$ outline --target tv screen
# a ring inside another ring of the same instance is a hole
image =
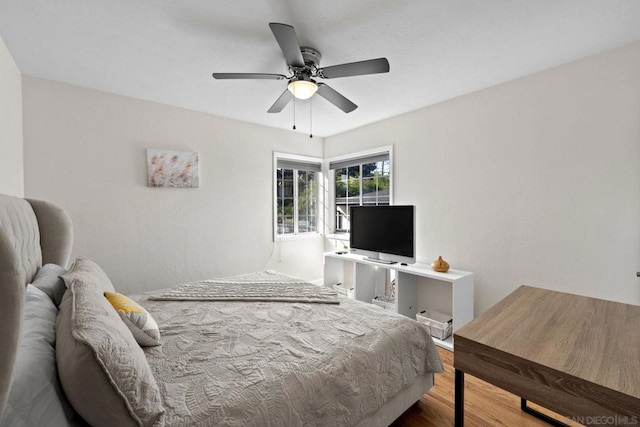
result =
[[[394,262],[415,262],[414,221],[415,206],[361,206],[350,208],[350,244],[351,252],[367,256],[375,260],[379,259]]]

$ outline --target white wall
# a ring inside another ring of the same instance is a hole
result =
[[[417,256],[419,262],[430,262],[441,255],[455,268],[474,272],[476,281],[476,313],[481,313],[522,283],[640,305],[640,279],[636,278],[640,263],[640,42],[630,46],[601,54],[336,136],[325,138],[325,158],[389,144],[394,144],[394,203],[417,205]]]
[[[3,40],[0,37],[0,193],[22,197],[24,193],[23,158],[23,139],[21,79],[21,74]]]
[[[326,139],[323,146],[325,158],[387,145],[394,144],[394,202],[417,205],[418,261],[430,262],[441,254],[453,267],[476,273],[476,313],[481,312],[523,283],[640,305],[640,280],[634,276],[640,268],[640,44],[634,44]],[[322,156],[322,140],[199,113],[24,76],[23,80],[25,195],[54,201],[68,210],[75,222],[75,253],[91,257],[104,266],[118,288],[126,292],[169,286],[180,282],[271,268],[312,280],[322,276],[322,239],[303,240],[272,244],[272,151]],[[201,159],[201,189],[151,189],[146,187],[144,148],[149,147],[199,151]]]
[[[322,139],[310,140],[307,135],[258,126],[173,107],[24,76],[23,81],[25,171],[25,193],[28,197],[45,199],[57,203],[69,212],[75,225],[74,255],[84,255],[97,261],[110,276],[117,289],[128,293],[171,286],[182,282],[251,272],[269,268],[310,280],[321,279],[323,242],[321,237],[272,244],[272,151],[322,156]],[[146,188],[146,147],[200,152],[200,189]]]

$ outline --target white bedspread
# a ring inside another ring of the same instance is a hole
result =
[[[160,326],[163,345],[144,349],[163,396],[163,403],[166,409],[166,425],[177,426],[340,426],[355,425],[363,418],[377,411],[383,403],[410,384],[418,376],[431,372],[442,372],[442,364],[429,333],[420,323],[369,304],[343,299],[340,305],[274,302],[151,301],[146,295],[135,298],[151,312]]]

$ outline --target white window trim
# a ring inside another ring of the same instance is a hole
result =
[[[324,160],[323,171],[327,172],[327,194],[326,198],[329,203],[326,204],[325,214],[326,222],[325,235],[336,239],[349,241],[349,233],[336,233],[336,219],[334,214],[336,201],[335,192],[335,172],[329,169],[330,163],[344,161],[351,159],[355,159],[384,154],[388,154],[389,158],[389,168],[390,176],[389,183],[390,187],[389,196],[389,204],[393,205],[394,174],[393,145],[390,145],[333,157]]]
[[[293,240],[309,238],[316,238],[322,235],[323,214],[324,210],[322,209],[325,191],[324,186],[323,174],[324,168],[324,163],[323,158],[279,152],[273,152],[273,166],[272,170],[273,188],[273,195],[272,199],[273,211],[273,241],[276,242],[284,240]],[[319,164],[321,167],[321,171],[317,173],[318,192],[317,197],[317,217],[316,232],[309,232],[298,234],[282,235],[278,235],[277,220],[277,170],[278,159],[283,159],[302,162]]]

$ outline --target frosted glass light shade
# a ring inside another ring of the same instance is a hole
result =
[[[317,90],[317,86],[314,82],[310,81],[302,80],[297,80],[292,82],[288,84],[288,89],[296,98],[301,99],[307,99],[314,95]]]

